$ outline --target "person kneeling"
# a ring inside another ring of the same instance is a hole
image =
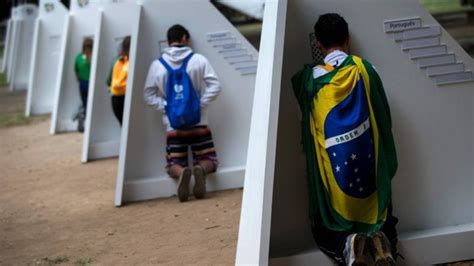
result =
[[[397,157],[393,138],[390,111],[382,83],[374,67],[367,61],[349,54],[350,40],[347,22],[339,14],[326,14],[320,16],[314,27],[317,48],[325,55],[324,61],[312,66],[307,65],[292,78],[293,88],[302,112],[303,140],[307,169],[310,215],[314,239],[322,251],[340,265],[395,265],[396,254],[397,232],[395,226],[398,220],[392,215],[391,200],[391,181],[397,169]]]
[[[182,25],[174,25],[168,30],[167,35],[169,46],[161,57],[151,64],[146,81],[144,92],[145,102],[155,110],[163,112],[163,120],[167,130],[167,172],[173,178],[178,179],[177,195],[181,202],[187,201],[189,194],[189,186],[191,175],[194,174],[195,184],[193,191],[194,196],[198,199],[204,198],[206,193],[206,175],[216,171],[218,162],[211,131],[208,126],[207,107],[209,103],[216,99],[220,91],[220,83],[216,74],[211,65],[205,57],[199,54],[195,54],[189,46],[190,38],[189,32]],[[188,167],[188,149],[190,145],[193,154],[194,164],[193,168]]]

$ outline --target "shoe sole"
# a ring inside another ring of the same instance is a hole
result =
[[[373,247],[374,251],[375,263],[376,266],[395,266],[396,264],[393,258],[392,258],[389,246],[386,242],[390,243],[389,242],[384,235],[376,234],[372,236]]]
[[[194,172],[195,184],[194,188],[193,189],[193,193],[197,200],[198,199],[202,199],[205,197],[206,191],[206,177],[204,172],[202,168],[200,167],[194,167],[193,172]]]
[[[189,192],[189,185],[191,174],[192,174],[190,169],[189,168],[185,168],[183,171],[183,172],[179,178],[178,183],[178,187],[177,191],[178,197],[180,202],[184,202],[188,200]]]
[[[351,266],[368,266],[369,264],[366,259],[366,254],[365,254],[367,247],[366,243],[367,241],[367,237],[363,235],[356,235],[353,241],[354,241],[353,247],[355,256],[354,261]]]

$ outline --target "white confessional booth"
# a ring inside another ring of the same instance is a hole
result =
[[[165,171],[166,160],[165,158],[166,130],[162,122],[162,115],[145,104],[143,98],[144,83],[150,65],[168,45],[166,35],[168,28],[175,24],[181,24],[189,30],[191,37],[191,45],[195,52],[205,56],[216,71],[221,82],[222,90],[218,99],[209,106],[210,123],[220,164],[217,173],[208,177],[207,190],[212,191],[242,187],[246,161],[257,59],[257,51],[208,0],[183,1],[160,1],[149,0],[141,2],[139,25],[134,31],[131,50],[127,93],[125,103],[124,120],[121,141],[115,203],[118,207],[125,202],[173,196],[176,192],[176,181],[168,177]]]
[[[4,56],[2,69],[2,73],[6,74],[7,81],[10,81],[11,75],[11,65],[13,58],[13,54],[12,52],[13,48],[13,43],[14,21],[17,20],[18,14],[17,7],[12,7],[10,17],[9,21],[8,19],[6,38],[5,39]]]
[[[301,143],[300,111],[291,86],[290,77],[313,59],[310,40],[314,25],[320,14],[337,12],[348,20],[352,39],[352,52],[365,58],[375,66],[383,81],[391,109],[394,133],[399,163],[398,171],[393,180],[393,197],[394,215],[399,218],[399,252],[406,258],[398,263],[402,265],[426,265],[470,259],[474,259],[474,165],[471,161],[474,156],[474,114],[473,110],[474,86],[472,75],[474,61],[416,0],[319,1],[299,0],[267,0],[263,28],[250,137],[236,260],[236,264],[309,265],[333,265],[318,249],[313,240],[308,215],[306,169]]]
[[[100,0],[90,0],[88,1],[71,1],[70,12],[65,24],[65,29],[64,36],[61,43],[59,65],[59,71],[54,86],[55,87],[53,108],[50,131],[51,134],[56,134],[62,132],[77,131],[77,122],[74,118],[82,104],[80,97],[79,86],[74,70],[74,64],[76,55],[82,51],[82,45],[85,38],[92,38],[94,43],[92,58],[96,57],[98,52],[98,46],[94,44],[99,33],[101,28],[102,17],[99,12]],[[96,71],[95,66],[92,64],[91,69],[90,84],[94,84]]]
[[[11,35],[8,44],[8,59],[6,69],[7,67],[7,81],[9,82],[11,91],[18,90],[26,90],[28,86],[29,76],[33,43],[33,39],[35,23],[38,13],[38,9],[36,5],[30,4],[22,4],[12,9],[11,30]]]
[[[37,20],[34,34],[32,58],[27,97],[26,110],[26,116],[40,115],[44,114],[51,113],[53,109],[54,97],[54,86],[58,76],[59,70],[61,44],[64,37],[65,25],[69,14],[67,8],[58,0],[41,0],[39,7],[39,16]]]
[[[14,7],[11,11],[11,16],[9,20],[8,18],[6,32],[4,42],[4,49],[3,54],[2,63],[0,67],[0,72],[4,74],[7,68],[7,64],[10,52],[9,54],[9,52],[11,45],[12,25],[12,20]]]
[[[114,60],[118,57],[123,39],[127,36],[131,36],[132,43],[137,39],[137,31],[141,7],[133,0],[121,1],[105,1],[102,5],[100,12],[102,22],[95,43],[98,49],[92,60],[96,73],[95,81],[90,83],[89,92],[88,106],[83,144],[82,162],[86,162],[90,160],[118,156],[120,144],[121,127],[113,112],[111,104],[111,96],[106,82]]]

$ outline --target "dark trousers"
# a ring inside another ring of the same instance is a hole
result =
[[[88,88],[89,90],[89,81],[83,80],[79,80],[79,84],[80,94],[82,102],[84,108],[84,112],[86,112],[87,108]]]
[[[111,99],[113,112],[121,126],[122,126],[123,115],[124,105],[125,96],[112,96]]]
[[[346,232],[334,231],[327,228],[320,224],[315,224],[312,229],[314,238],[321,251],[338,263],[340,265],[344,265],[343,251],[345,246],[346,239],[351,233]],[[386,221],[381,229],[382,232],[386,235],[390,242],[392,247],[392,253],[395,257],[397,254],[396,246],[398,239],[396,228],[396,224],[398,223],[398,219],[392,215],[392,207],[390,206],[387,213],[387,217]]]

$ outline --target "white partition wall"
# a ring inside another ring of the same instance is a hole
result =
[[[387,0],[347,1],[267,0],[262,35],[261,55],[256,84],[258,88],[254,103],[261,108],[253,113],[237,253],[237,264],[311,265],[331,265],[330,261],[318,250],[313,240],[308,215],[305,159],[302,151],[298,104],[294,96],[290,79],[305,64],[313,61],[308,37],[319,15],[331,12],[340,13],[348,21],[352,38],[352,52],[365,58],[375,65],[384,83],[392,114],[393,127],[399,162],[399,169],[393,181],[394,215],[400,219],[398,226],[400,240],[399,251],[406,259],[399,263],[409,265],[427,265],[474,258],[474,166],[471,161],[474,155],[474,114],[472,102],[474,98],[474,82],[467,82],[474,68],[474,61],[443,28],[440,32],[419,30],[391,33],[389,27],[438,27],[438,23],[414,0],[393,1]],[[443,58],[429,53],[435,45],[446,47],[446,54],[455,56],[454,62],[443,62]],[[440,43],[427,45],[424,41],[434,37]],[[412,56],[421,51],[427,52],[421,59]],[[461,82],[443,86],[447,80]],[[450,69],[463,62],[463,69]],[[425,67],[426,62],[432,62],[432,67]]]
[[[89,160],[118,156],[119,152],[121,127],[113,113],[111,105],[111,96],[108,90],[106,83],[113,60],[118,56],[122,41],[126,36],[130,36],[135,40],[137,32],[132,36],[132,31],[138,27],[140,8],[134,0],[128,0],[128,1],[104,3],[102,11],[102,20],[100,32],[100,43],[97,44],[98,48],[98,55],[92,59],[97,71],[95,82],[90,84],[89,93],[88,115],[86,120],[85,133],[83,144],[82,162],[86,162]]]
[[[167,176],[165,169],[165,138],[166,130],[162,123],[161,115],[146,106],[143,100],[143,91],[145,79],[151,62],[160,56],[160,50],[167,46],[166,35],[168,28],[174,24],[181,24],[190,31],[192,47],[196,52],[206,56],[216,71],[221,81],[222,91],[218,99],[212,103],[208,110],[210,117],[210,126],[212,130],[220,164],[218,172],[208,178],[208,191],[241,187],[243,183],[254,87],[257,52],[208,0],[183,1],[157,1],[149,0],[142,3],[139,26],[135,29],[138,33],[138,40],[132,40],[130,71],[126,99],[120,154],[115,204],[119,206],[124,202],[171,196],[176,193],[176,182]],[[239,58],[245,60],[238,63]]]
[[[2,64],[0,70],[1,73],[5,73],[9,55],[10,45],[11,47],[10,41],[11,43],[12,27],[12,20],[10,17],[7,22],[7,26],[5,38],[4,43],[4,49],[3,53]],[[13,10],[12,13],[13,15]]]
[[[38,9],[35,5],[29,4],[24,4],[16,7],[14,12],[16,13],[12,22],[13,23],[11,41],[9,51],[9,61],[7,67],[7,77],[10,84],[10,90],[26,90],[28,86],[29,76],[33,43],[33,39],[35,23],[38,13]]]
[[[5,56],[4,63],[4,70],[6,74],[7,80],[9,83],[11,79],[11,65],[13,61],[13,43],[16,21],[18,17],[18,8],[14,6],[11,10],[11,16],[9,22],[8,28],[9,30],[6,41],[5,51],[4,58]]]
[[[58,0],[41,0],[39,8],[39,16],[36,23],[33,46],[32,58],[26,108],[26,116],[46,114],[52,112],[54,100],[54,86],[58,76],[59,70],[61,42],[64,37],[65,27],[68,15],[68,9]]]
[[[82,46],[84,38],[90,38],[94,39],[93,57],[97,57],[99,39],[100,25],[102,17],[99,11],[99,0],[94,1],[71,1],[70,14],[66,22],[65,29],[65,34],[61,45],[59,73],[55,82],[55,86],[54,105],[52,115],[50,133],[55,134],[61,132],[73,131],[77,130],[77,123],[74,118],[82,104],[81,102],[78,84],[74,70],[74,64],[76,55],[82,51]],[[95,79],[95,69],[93,65],[91,71],[90,84],[93,84]]]

